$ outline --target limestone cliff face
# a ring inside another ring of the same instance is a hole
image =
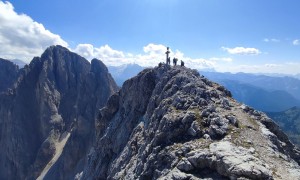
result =
[[[6,177],[6,179],[33,179],[37,178],[44,179],[73,179],[76,173],[82,171],[86,155],[93,141],[94,133],[94,120],[99,109],[105,105],[108,99],[117,89],[117,87],[104,64],[100,61],[95,59],[90,63],[80,56],[60,46],[51,46],[39,57],[34,58],[30,64],[23,69],[15,87],[12,91],[1,95],[0,100],[0,177]]]
[[[83,172],[78,174],[76,178],[87,179],[216,179],[300,179],[300,153],[275,123],[264,114],[237,102],[232,98],[230,92],[223,87],[208,80],[194,71],[184,67],[171,67],[164,65],[153,69],[146,69],[130,80],[126,81],[119,92],[110,97],[107,104],[100,112],[96,122],[96,142],[88,157],[88,161]]]
[[[17,65],[16,65],[12,62],[8,60],[2,59],[0,57],[0,92],[6,91],[9,88],[13,86],[13,84],[16,80],[18,76],[19,69]]]

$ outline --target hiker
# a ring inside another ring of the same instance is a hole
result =
[[[161,61],[158,65],[160,68],[162,65]]]
[[[169,56],[170,50],[169,52],[169,47],[167,47],[167,50],[165,54],[166,54],[166,64],[168,64],[168,63],[170,59],[169,60]],[[169,62],[169,64],[170,64],[170,63]]]
[[[181,67],[185,66],[184,65],[184,61],[181,60]]]
[[[170,65],[170,57],[168,57],[167,60],[167,65]]]
[[[173,60],[173,65],[176,66],[177,64],[178,59],[174,57]]]

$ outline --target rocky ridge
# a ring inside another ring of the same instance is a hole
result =
[[[0,177],[6,177],[6,179],[74,179],[75,174],[81,171],[86,160],[86,155],[93,142],[95,129],[94,120],[99,109],[105,105],[108,99],[118,88],[108,71],[106,67],[101,61],[94,59],[90,62],[78,55],[61,46],[51,46],[39,57],[35,57],[30,64],[22,69],[14,87],[11,91],[1,94],[0,99]]]
[[[183,67],[172,67],[164,65],[153,69],[146,69],[133,78],[126,81],[120,91],[109,98],[107,105],[101,109],[96,122],[96,143],[88,155],[88,162],[83,172],[77,174],[76,179],[241,179],[300,179],[300,152],[289,140],[273,121],[264,114],[234,100],[229,92],[224,87],[210,81],[196,71]]]

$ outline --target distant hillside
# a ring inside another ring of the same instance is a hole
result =
[[[223,85],[231,91],[233,95],[237,100],[253,107],[262,111],[273,112],[283,111],[292,107],[300,105],[300,101],[298,97],[300,96],[300,81],[297,79],[289,77],[271,77],[263,75],[257,75],[241,73],[235,74],[228,73],[206,72],[199,72],[208,78],[219,83]]]
[[[262,111],[275,112],[282,111],[291,107],[300,105],[300,104],[299,100],[298,100],[288,93],[284,91],[279,90],[269,91],[263,89],[252,85],[246,84],[241,83],[237,81],[224,80],[220,82],[222,84],[232,92],[234,98],[235,98],[241,102],[256,108],[257,109]]]
[[[122,85],[126,80],[135,76],[145,68],[135,64],[125,64],[127,65],[115,66],[108,66],[108,69],[112,76],[116,82],[118,86],[122,86]]]
[[[287,92],[296,98],[300,100],[300,80],[292,77],[274,77],[263,75],[257,75],[245,73],[240,73],[234,74],[230,73],[208,72],[199,72],[202,74],[212,80],[217,82],[225,80],[232,80],[240,82],[245,84],[249,84],[263,89],[269,91],[273,91],[278,90]]]
[[[271,112],[267,113],[268,116],[278,123],[278,124],[285,132],[289,137],[293,143],[294,143],[300,147],[300,107],[294,107],[285,111],[279,112]]]

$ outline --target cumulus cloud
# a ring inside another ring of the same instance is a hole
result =
[[[149,44],[143,48],[143,49],[145,53],[158,54],[164,54],[166,50],[166,46],[160,44],[158,45],[151,43]]]
[[[96,58],[102,60],[106,65],[113,66],[117,66],[125,64],[137,64],[144,67],[157,66],[159,62],[165,62],[166,56],[165,54],[167,47],[161,44],[155,44],[151,43],[143,47],[143,53],[138,54],[126,53],[122,51],[116,50],[112,48],[108,45],[106,45],[99,47],[95,47],[90,44],[79,44],[73,51],[90,60]],[[183,60],[185,62],[186,66],[191,67],[197,69],[213,69],[216,65],[218,60],[219,61],[229,62],[233,60],[229,58],[216,58],[216,57],[208,59],[198,58],[191,58],[184,55],[185,54],[178,50],[173,51],[171,48],[170,51],[170,55],[172,58],[176,56],[179,60]]]
[[[297,39],[293,41],[293,45],[300,45],[300,40],[298,39]]]
[[[125,56],[122,51],[118,51],[113,49],[108,45],[100,46],[102,47],[97,48],[90,44],[80,44],[73,50],[76,52],[79,54],[80,54],[88,59],[91,59],[95,57],[100,58],[124,58]]]
[[[48,46],[53,45],[57,45],[68,46],[68,43],[63,40],[59,35],[53,33],[48,30],[41,24],[35,21],[30,17],[24,14],[19,14],[14,11],[13,5],[9,2],[4,2],[0,1],[0,48],[0,57],[10,59],[21,59],[27,61],[31,60],[35,56],[39,56]]]
[[[261,53],[260,50],[259,50],[255,48],[250,48],[240,47],[230,48],[226,47],[222,47],[223,50],[229,52],[227,53],[232,54],[237,55],[235,54],[242,55],[257,55]]]
[[[132,61],[127,62],[131,57],[133,55],[128,54],[127,57],[128,57],[127,59],[125,55],[122,51],[118,51],[113,49],[108,45],[106,45],[99,47],[95,47],[91,44],[78,44],[76,48],[73,51],[84,57],[89,60],[96,58],[101,60],[107,65],[120,65],[130,63],[132,63]]]

